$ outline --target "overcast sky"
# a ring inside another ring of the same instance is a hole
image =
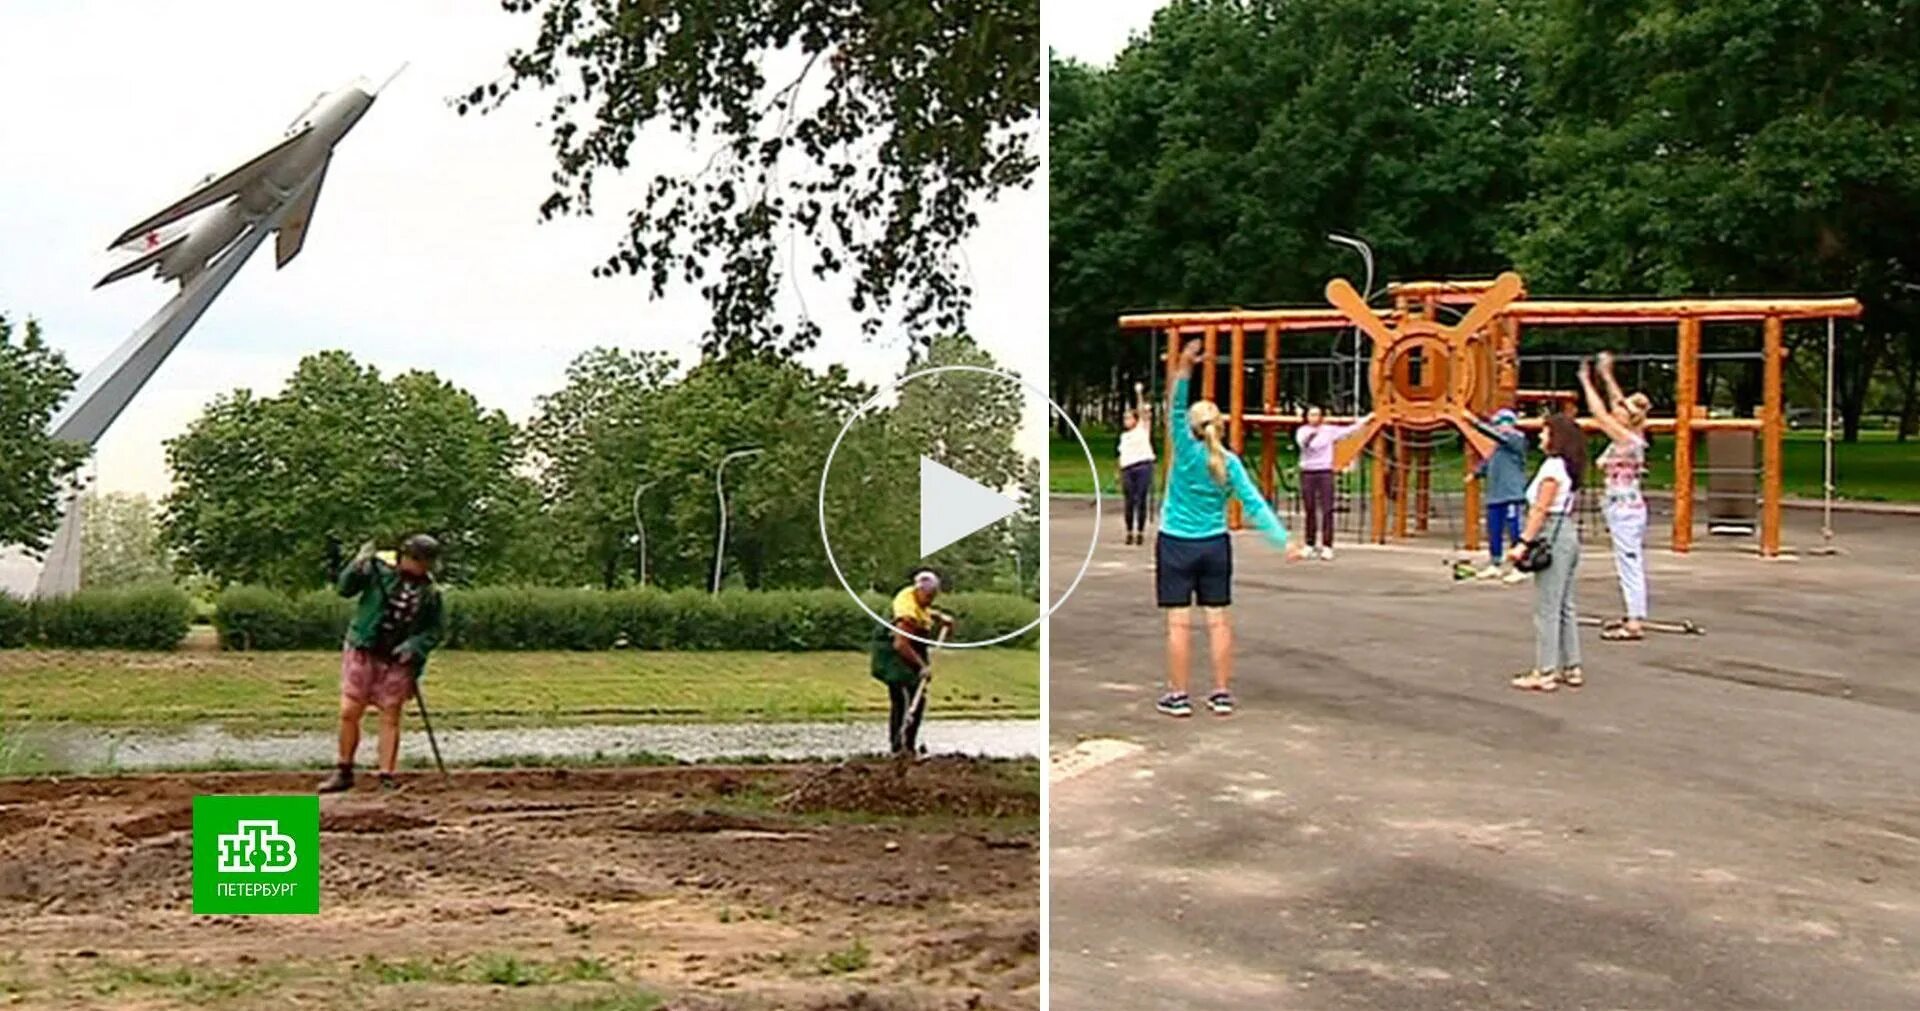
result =
[[[1166,5],[1166,0],[1043,0],[1043,33],[1047,45],[1056,55],[1099,65],[1107,64],[1126,44],[1132,35],[1144,32],[1150,25],[1154,12]]]
[[[411,64],[336,153],[303,254],[283,271],[274,271],[270,243],[250,263],[100,444],[96,467],[101,488],[161,494],[168,485],[161,442],[181,431],[212,397],[239,386],[273,392],[307,352],[340,347],[387,373],[428,368],[521,421],[538,395],[558,388],[574,355],[600,344],[692,354],[708,313],[697,293],[683,290],[651,302],[643,280],[593,280],[588,271],[613,249],[624,200],[646,177],[597,187],[603,218],[538,224],[537,206],[550,190],[548,136],[534,121],[547,100],[530,94],[492,117],[456,116],[445,100],[497,75],[510,48],[530,41],[537,23],[480,0],[392,3],[351,0],[301,6],[301,20],[262,16],[264,5],[240,0],[175,0],[166,4],[11,0],[0,8],[0,261],[0,312],[40,318],[52,340],[84,374],[160,307],[176,288],[142,277],[93,291],[91,285],[117,262],[103,247],[123,229],[183,195],[209,172],[225,172],[271,144],[316,95],[361,75],[379,82],[405,61]],[[963,251],[977,292],[972,330],[1002,363],[1045,384],[1045,192],[1037,187],[982,208],[983,226]],[[905,362],[904,344],[862,342],[840,286],[805,277],[797,294],[827,334],[811,363],[844,362],[861,380],[884,382]],[[661,131],[637,167],[680,167],[712,151]],[[1075,53],[1120,45],[1076,33]]]

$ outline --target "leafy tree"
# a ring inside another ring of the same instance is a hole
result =
[[[628,237],[596,273],[645,275],[657,297],[674,281],[698,285],[713,308],[706,350],[810,347],[819,329],[806,319],[793,326],[775,320],[775,296],[794,264],[790,243],[805,239],[815,275],[853,274],[852,306],[872,335],[895,310],[914,333],[948,332],[963,325],[970,292],[953,251],[977,223],[972,201],[1029,184],[1038,162],[1028,140],[1038,103],[1038,0],[691,0],[611,4],[569,0],[502,0],[507,11],[538,16],[540,28],[532,44],[509,54],[507,74],[456,101],[458,111],[493,111],[520,89],[557,90],[545,120],[556,158],[555,189],[541,206],[543,216],[590,213],[600,171],[622,171],[638,160],[643,130],[661,124],[696,139],[715,138],[720,146],[699,172],[655,175],[628,221]]]
[[[43,550],[58,523],[62,491],[88,455],[87,447],[51,440],[47,428],[56,410],[71,392],[76,376],[60,353],[47,345],[37,322],[29,319],[18,334],[9,319],[0,313],[0,545],[17,544],[34,551]]]
[[[171,560],[160,539],[156,507],[146,495],[119,493],[90,493],[84,500],[83,556],[82,577],[84,586],[90,588],[110,588],[170,580],[172,574]]]
[[[549,545],[543,577],[564,584],[620,585],[624,576],[639,579],[634,500],[642,484],[652,480],[656,455],[650,447],[659,398],[675,368],[669,357],[656,353],[597,348],[584,353],[569,366],[565,388],[542,398],[524,436],[529,460],[538,477],[544,511],[540,527]]]
[[[1002,379],[973,371],[949,371],[914,380],[901,387],[899,400],[887,420],[888,442],[904,451],[895,466],[907,468],[917,484],[918,456],[926,456],[987,487],[1017,494],[1031,460],[1019,453],[1014,444],[1025,399],[1020,390]],[[991,590],[1004,577],[1012,577],[1008,555],[1016,549],[1015,523],[994,528],[999,535],[973,534],[929,557],[926,562],[943,572],[954,587]],[[967,336],[941,337],[907,363],[906,374],[954,365],[997,370],[998,362]],[[1027,499],[1033,510],[1037,524],[1037,499]],[[917,536],[905,543],[917,544]]]
[[[184,434],[168,442],[166,453],[177,483],[165,504],[164,537],[190,566],[225,582],[252,582],[291,588],[315,586],[325,578],[328,539],[337,538],[351,550],[361,539],[376,538],[390,544],[408,533],[427,532],[439,537],[447,553],[446,575],[455,580],[488,580],[488,562],[504,557],[526,497],[511,471],[516,455],[514,428],[502,413],[482,409],[472,396],[425,372],[409,372],[388,380],[343,352],[326,352],[303,359],[280,396],[261,398],[244,389],[217,398]]]
[[[1552,112],[1529,166],[1537,185],[1523,205],[1514,256],[1536,284],[1578,290],[1682,293],[1849,291],[1858,294],[1869,310],[1853,336],[1843,342],[1838,379],[1846,436],[1855,438],[1873,375],[1889,351],[1893,335],[1909,328],[1916,269],[1912,237],[1920,226],[1920,144],[1912,127],[1920,107],[1920,10],[1901,0],[1833,4],[1812,0],[1641,0],[1612,4],[1551,0],[1532,49],[1537,105]]]
[[[1116,333],[1113,316],[1128,307],[1194,307],[1317,302],[1329,275],[1358,274],[1352,253],[1325,240],[1332,230],[1361,234],[1372,243],[1384,277],[1485,274],[1507,266],[1500,242],[1525,183],[1523,153],[1535,129],[1526,84],[1521,25],[1506,4],[1477,0],[1176,0],[1156,13],[1151,29],[1102,70],[1054,60],[1051,164],[1052,354],[1054,383],[1071,402],[1145,376],[1148,350]]]

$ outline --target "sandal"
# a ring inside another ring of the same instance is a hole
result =
[[[1510,680],[1510,684],[1514,689],[1548,692],[1556,690],[1558,686],[1558,679],[1556,675],[1535,670],[1516,676]]]
[[[1558,679],[1570,689],[1576,690],[1584,686],[1584,675],[1580,668],[1575,667],[1561,671]]]
[[[1644,632],[1631,629],[1623,623],[1604,628],[1600,636],[1604,641],[1619,642],[1643,641],[1645,637]]]

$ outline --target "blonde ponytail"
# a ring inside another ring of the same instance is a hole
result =
[[[1221,435],[1220,419],[1216,418],[1211,422],[1204,429],[1204,437],[1208,447],[1208,468],[1217,486],[1225,487],[1228,480],[1226,457]]]
[[[1209,401],[1202,400],[1193,404],[1188,413],[1188,424],[1194,435],[1206,444],[1208,453],[1208,469],[1217,486],[1225,487],[1228,481],[1226,455],[1222,439],[1220,411],[1217,406]]]

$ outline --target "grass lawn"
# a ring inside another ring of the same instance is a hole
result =
[[[449,651],[435,656],[424,683],[437,726],[460,727],[649,722],[826,720],[885,717],[888,701],[883,687],[871,678],[865,653],[624,652],[522,653]],[[0,730],[11,724],[57,722],[116,727],[163,727],[211,721],[237,732],[312,728],[338,706],[338,653],[146,653],[16,650],[0,652]],[[939,717],[1036,717],[1039,709],[1039,653],[1033,649],[944,650],[937,662],[931,711]]]
[[[1843,499],[1900,502],[1920,501],[1920,439],[1899,443],[1890,432],[1864,432],[1857,443],[1835,442],[1836,493]],[[1784,443],[1785,464],[1784,491],[1788,497],[1820,498],[1823,484],[1823,440],[1820,432],[1795,431],[1787,433]],[[1077,441],[1055,435],[1050,442],[1050,491],[1063,494],[1092,494],[1093,480]],[[1118,435],[1111,429],[1092,427],[1083,430],[1100,470],[1102,494],[1119,496],[1114,451]],[[1445,441],[1434,456],[1434,487],[1438,490],[1458,490],[1462,471],[1458,439]],[[1669,436],[1656,436],[1649,462],[1648,488],[1671,489],[1674,440]],[[1298,457],[1289,438],[1279,440],[1282,468],[1291,468]],[[1262,443],[1258,437],[1249,436],[1245,456],[1257,466]],[[1704,442],[1695,465],[1706,467]],[[1695,486],[1704,488],[1705,475],[1698,475]],[[1595,453],[1602,444],[1595,440]]]

